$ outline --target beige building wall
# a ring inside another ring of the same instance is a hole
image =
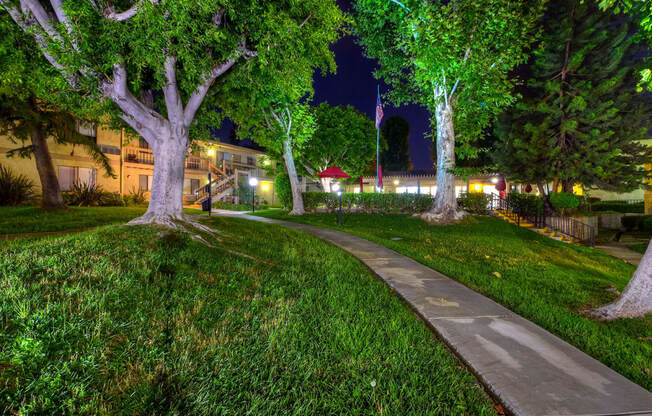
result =
[[[92,159],[83,147],[68,145],[57,145],[52,138],[47,139],[56,174],[60,176],[61,168],[74,168],[77,173],[82,172],[85,176],[90,170],[94,170],[95,182],[106,191],[126,195],[140,190],[145,182],[143,177],[147,177],[150,184],[153,173],[153,157],[150,150],[136,137],[130,137],[123,131],[110,130],[99,126],[96,131],[96,139],[110,161],[115,177],[111,177]],[[260,180],[256,192],[263,199],[270,203],[274,200],[273,179],[267,178],[261,165],[267,163],[263,153],[259,151],[229,144],[207,142],[198,144],[198,149],[187,157],[184,179],[184,194],[191,197],[193,189],[207,184],[210,167],[228,168],[230,172],[238,171],[238,176],[246,178],[254,175]],[[7,151],[20,147],[21,143],[15,144],[6,136],[0,136],[0,164],[9,168],[14,172],[27,176],[35,185],[36,192],[40,192],[40,182],[34,158],[7,157]],[[145,196],[149,199],[149,191],[145,190]]]

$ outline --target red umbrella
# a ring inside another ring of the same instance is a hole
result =
[[[527,184],[525,188],[525,192],[528,193],[530,193],[532,190],[532,186],[529,184]]]
[[[322,178],[350,178],[350,176],[341,170],[338,166],[332,166],[321,172],[317,175],[317,177]]]
[[[506,183],[504,178],[501,178],[499,182],[495,185],[495,189],[496,189],[501,192],[506,190]]]

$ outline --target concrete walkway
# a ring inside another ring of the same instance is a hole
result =
[[[630,249],[623,244],[612,243],[608,244],[597,245],[594,247],[614,257],[619,258],[635,266],[638,266],[643,256],[642,254]]]
[[[652,414],[652,394],[569,344],[484,296],[449,278],[407,257],[364,239],[339,231],[313,226],[251,216],[246,214],[219,210],[218,214],[280,225],[311,234],[348,252],[365,264],[400,295],[471,369],[507,412],[516,415],[631,415]]]

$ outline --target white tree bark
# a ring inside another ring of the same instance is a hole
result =
[[[618,299],[612,303],[590,311],[591,315],[599,319],[606,320],[611,320],[619,318],[624,318],[643,317],[647,314],[652,313],[652,240],[632,278]]]
[[[289,214],[290,215],[301,215],[305,214],[302,195],[293,157],[291,141],[289,136],[287,136],[283,143],[283,155],[286,167],[286,170],[289,176],[293,197],[293,207]]]
[[[437,136],[437,189],[434,202],[432,209],[421,216],[424,220],[434,223],[445,223],[453,221],[461,217],[463,214],[457,212],[457,203],[455,195],[455,175],[451,172],[455,165],[455,139],[453,117],[454,113],[449,101],[444,100],[437,104],[436,110]]]
[[[320,178],[320,180],[323,190],[328,193],[331,192],[331,185],[332,179],[330,178]]]

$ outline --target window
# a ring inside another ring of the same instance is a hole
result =
[[[247,156],[247,164],[251,166],[256,166],[256,162],[254,157],[250,156]]]
[[[151,175],[139,175],[139,190],[144,191],[151,191],[152,177]]]
[[[200,180],[198,179],[184,179],[184,184],[183,188],[185,194],[194,194],[200,187]]]
[[[237,154],[234,154],[233,157],[233,161],[237,163],[240,163],[241,161],[241,155]]]
[[[74,183],[80,183],[94,186],[96,183],[96,169],[92,168],[88,168],[64,166],[59,166],[58,168],[59,178],[58,178],[60,186],[63,191],[67,191],[72,189]]]
[[[96,140],[97,134],[97,126],[93,123],[87,121],[81,120],[76,120],[76,131],[81,134],[88,137],[95,138]]]
[[[115,146],[109,145],[100,144],[100,150],[104,153],[106,154],[119,155],[121,154],[120,148]]]
[[[219,152],[219,153],[221,160],[225,160],[227,161],[231,160],[231,154],[227,152]]]

